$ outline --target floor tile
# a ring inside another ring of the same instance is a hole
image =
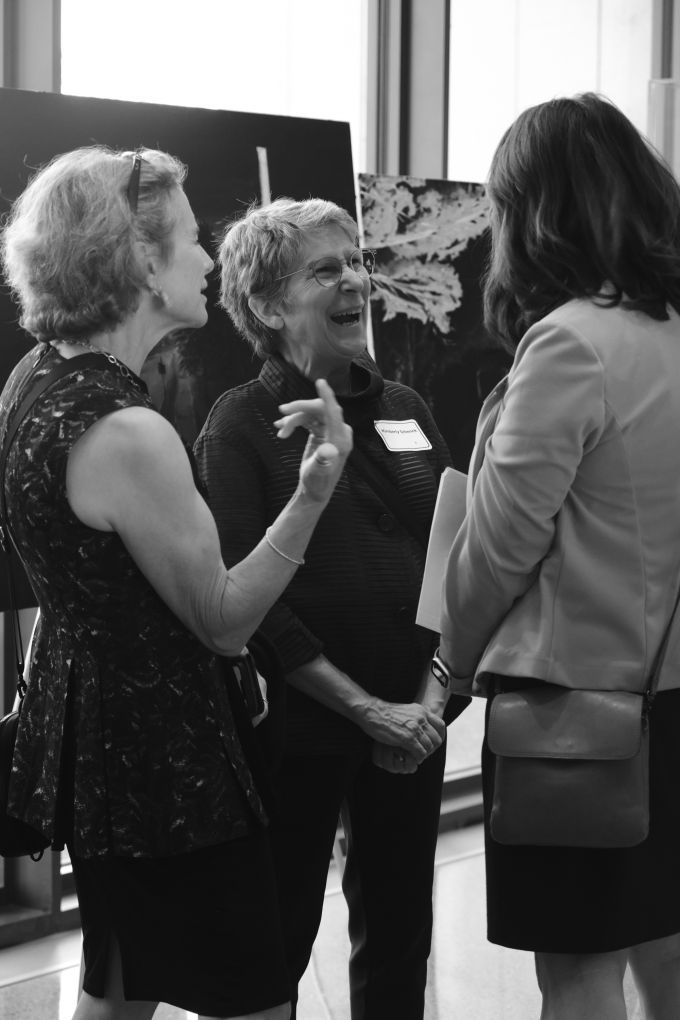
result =
[[[536,1020],[540,1013],[540,998],[535,979],[532,955],[490,945],[485,939],[485,909],[483,839],[480,825],[443,833],[438,843],[434,887],[434,933],[426,1001],[426,1020],[451,1020],[458,1017],[473,1020]],[[71,1020],[79,989],[80,935],[76,931],[0,951],[0,1020]],[[299,1020],[349,1020],[347,965],[349,956],[346,906],[341,890],[341,876],[336,860],[330,868],[321,926],[310,965],[300,986]],[[158,1009],[153,1020],[197,1020],[194,1014],[163,1004]],[[630,1020],[643,1020],[630,979],[626,978],[626,989]]]

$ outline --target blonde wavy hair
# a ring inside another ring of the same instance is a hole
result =
[[[41,342],[57,339],[80,339],[119,324],[137,308],[145,274],[136,254],[135,242],[141,241],[153,246],[164,263],[171,254],[170,236],[174,225],[170,212],[171,193],[182,187],[187,171],[185,165],[173,156],[157,150],[142,149],[136,212],[132,209],[127,194],[136,153],[115,151],[105,146],[91,146],[59,155],[36,173],[12,207],[0,236],[0,257],[5,278],[20,308],[20,325]]]

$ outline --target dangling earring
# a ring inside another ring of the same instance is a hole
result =
[[[159,288],[150,288],[150,291],[154,299],[162,306],[167,306],[168,302],[168,298],[166,293],[163,289]]]

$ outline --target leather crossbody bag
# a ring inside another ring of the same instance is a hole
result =
[[[495,694],[490,707],[486,741],[495,758],[494,790],[490,818],[490,834],[501,844],[607,848],[635,846],[645,840],[649,831],[649,712],[657,689],[661,667],[680,596],[679,592],[644,692],[570,689],[542,682],[530,688]]]

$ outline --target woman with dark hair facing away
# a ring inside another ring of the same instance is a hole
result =
[[[357,225],[345,210],[320,198],[298,202],[282,198],[263,208],[253,208],[227,228],[219,252],[222,275],[222,303],[257,353],[266,359],[258,379],[224,394],[214,405],[196,445],[197,458],[220,535],[225,563],[237,561],[258,530],[274,519],[294,488],[295,441],[281,453],[268,419],[282,400],[308,397],[319,371],[332,385],[354,436],[354,450],[300,570],[260,626],[277,650],[287,680],[285,749],[276,787],[281,797],[271,829],[293,1001],[310,957],[321,916],[329,864],[340,812],[348,844],[342,885],[349,906],[351,1007],[353,1020],[415,1020],[422,1015],[432,924],[432,882],[445,756],[442,687],[429,675],[433,635],[414,624],[428,535],[441,471],[449,462],[448,451],[422,399],[408,387],[384,380],[365,351],[373,252],[358,248]]]
[[[446,578],[441,653],[450,670],[453,691],[488,696],[533,685],[643,692],[674,605],[680,577],[680,189],[668,167],[620,111],[603,97],[588,94],[552,100],[523,112],[503,136],[493,159],[487,188],[492,208],[492,252],[485,288],[486,324],[515,352],[511,371],[482,406],[470,471],[468,513],[452,547]],[[493,943],[534,952],[545,1020],[624,1020],[623,975],[629,964],[649,1020],[673,1020],[680,1015],[680,656],[675,623],[649,718],[651,819],[648,839],[634,847],[603,849],[501,845],[488,832],[496,762],[485,741],[482,754],[485,807],[488,937]]]
[[[236,656],[297,569],[351,447],[351,433],[326,382],[319,380],[309,399],[280,409],[274,429],[287,438],[299,424],[309,429],[291,499],[254,547],[227,571],[221,558],[216,524],[196,486],[188,454],[174,429],[152,407],[139,373],[147,354],[170,329],[199,327],[207,321],[205,287],[213,262],[199,243],[198,228],[182,186],[187,168],[159,150],[121,153],[97,146],[61,155],[36,174],[13,207],[1,239],[5,274],[21,308],[22,326],[40,342],[16,366],[0,398],[0,436],[6,435],[8,419],[36,380],[60,366],[66,370],[37,400],[19,427],[7,460],[5,480],[9,525],[40,606],[10,785],[10,812],[44,833],[56,851],[66,845],[72,861],[84,935],[85,985],[75,1013],[76,1020],[145,1020],[162,1000],[205,1017],[283,1020],[289,1016],[287,982],[264,806],[238,736],[238,709],[221,656]]]

